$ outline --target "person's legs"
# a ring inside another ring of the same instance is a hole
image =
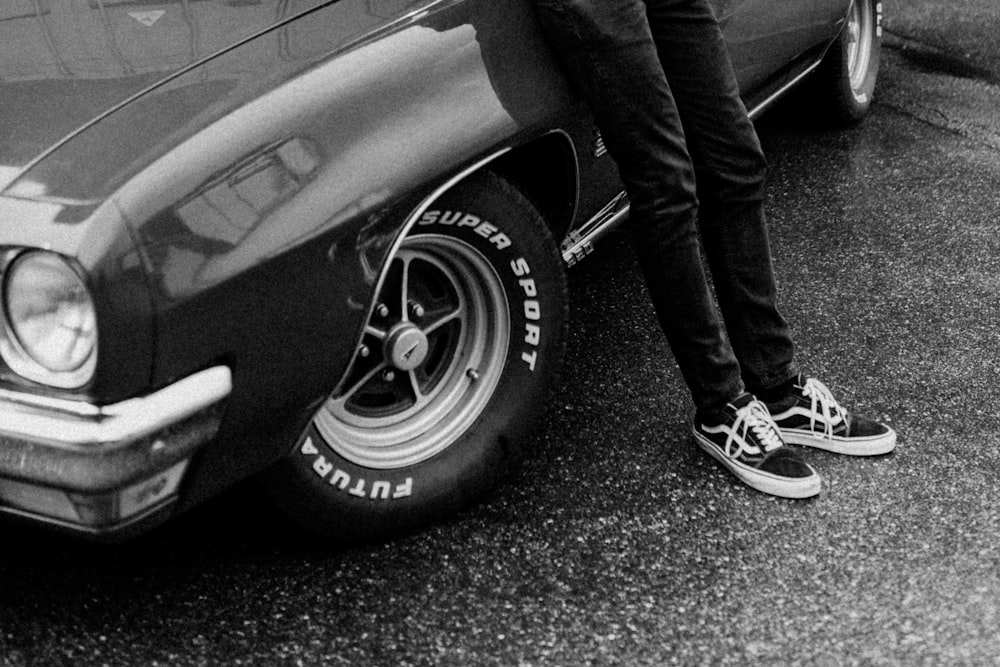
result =
[[[694,168],[686,143],[683,126],[650,29],[646,3],[641,0],[536,0],[539,16],[552,43],[591,106],[630,196],[634,242],[656,312],[697,408],[693,434],[699,446],[749,486],[766,493],[799,499],[818,494],[821,480],[813,469],[787,450],[765,407],[744,391],[739,365],[723,332],[705,276],[697,227],[698,204]]]
[[[699,246],[697,224],[698,203],[693,165],[686,144],[680,114],[663,70],[642,0],[536,0],[539,17],[556,51],[590,104],[610,153],[617,163],[631,201],[630,223],[639,260],[659,320],[700,414],[720,409],[743,390],[738,363],[726,339],[708,287]]]
[[[798,376],[789,326],[776,307],[776,290],[763,206],[766,162],[755,131],[739,95],[737,82],[721,31],[707,0],[647,0],[649,21],[660,59],[680,113],[695,168],[700,205],[699,226],[729,339],[741,369],[743,379],[751,393],[761,394]]]
[[[763,155],[743,107],[718,25],[706,0],[535,0],[539,17],[556,52],[589,102],[629,193],[635,245],[656,312],[698,409],[692,431],[698,444],[744,482],[761,491],[789,497],[805,497],[819,493],[820,481],[814,470],[785,449],[781,433],[765,407],[745,391],[738,361],[717,317],[703,267],[698,232],[698,191],[706,196],[700,226],[727,323],[739,352],[747,358],[747,379],[769,389],[796,379],[788,326],[775,309],[775,290],[762,207]],[[667,78],[677,78],[678,100]]]
[[[727,331],[747,388],[767,405],[772,421],[785,442],[814,447],[845,454],[863,456],[888,453],[895,447],[896,435],[892,428],[846,411],[820,381],[801,375],[794,359],[794,348],[788,324],[778,311],[770,248],[763,209],[766,163],[755,131],[738,93],[738,86],[721,32],[707,0],[646,0],[651,30],[663,68],[679,110],[696,173],[697,190],[701,205],[699,220],[702,241],[710,266]],[[712,454],[712,429],[696,424],[695,437]]]

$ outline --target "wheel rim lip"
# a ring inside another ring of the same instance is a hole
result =
[[[870,3],[865,0],[855,0],[852,4],[848,19],[848,24],[845,29],[857,36],[848,46],[848,73],[851,87],[855,92],[859,92],[863,85],[867,76],[872,50],[872,40],[874,28],[873,12]]]
[[[466,307],[457,342],[450,347],[447,369],[423,402],[385,417],[366,417],[347,410],[348,396],[328,399],[315,416],[313,424],[334,452],[359,466],[385,470],[413,465],[437,455],[457,440],[483,412],[501,378],[510,340],[510,317],[506,293],[499,275],[483,254],[464,241],[445,235],[423,234],[403,242],[395,256],[402,258],[433,258],[438,269],[445,267],[444,273]],[[466,373],[469,368],[476,368],[477,376],[473,379]]]

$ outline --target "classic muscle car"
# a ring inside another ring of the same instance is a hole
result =
[[[481,497],[520,450],[526,427],[550,388],[564,344],[567,303],[565,272],[627,216],[628,202],[590,116],[548,49],[527,0],[4,0],[0,16],[0,512],[93,536],[131,535],[256,474],[289,516],[321,534],[347,540],[382,538],[424,525]],[[818,113],[847,123],[861,118],[870,104],[879,62],[881,5],[873,0],[714,0],[752,117],[799,83],[812,87],[806,102]]]

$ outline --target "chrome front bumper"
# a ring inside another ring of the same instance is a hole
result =
[[[223,402],[232,391],[231,370],[221,366],[204,370],[148,395],[105,406],[42,397],[0,389],[0,511],[90,532],[106,532],[132,523],[173,501],[192,453],[216,434],[222,419]]]

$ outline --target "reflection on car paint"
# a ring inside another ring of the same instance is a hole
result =
[[[300,191],[305,184],[314,178],[321,161],[317,147],[311,142],[296,137],[256,151],[220,175],[211,179],[175,208],[176,216],[194,235],[236,245],[272,211]]]

